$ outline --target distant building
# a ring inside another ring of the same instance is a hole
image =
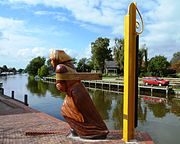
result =
[[[108,75],[117,75],[118,73],[119,68],[117,63],[114,61],[105,61],[105,73]]]
[[[16,73],[12,72],[2,72],[0,75],[4,76],[9,75],[14,75]]]

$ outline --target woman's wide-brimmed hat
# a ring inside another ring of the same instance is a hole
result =
[[[64,63],[70,61],[72,61],[72,58],[62,50],[55,50],[57,51],[52,51],[50,55],[50,59],[55,60],[60,64],[60,63]]]
[[[102,78],[102,74],[97,73],[93,73],[79,72],[81,73],[77,72],[76,71],[76,70],[68,66],[66,62],[72,61],[72,58],[68,55],[62,50],[55,50],[57,51],[52,51],[51,55],[50,53],[50,58],[51,60],[55,60],[57,64],[56,69],[57,70],[58,68],[58,73],[56,70],[56,80],[101,80]]]

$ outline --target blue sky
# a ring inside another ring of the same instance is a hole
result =
[[[99,37],[106,37],[112,40],[111,41],[110,45],[114,46],[114,38],[123,38],[124,34],[124,17],[127,13],[128,5],[133,1],[127,0],[52,0],[0,0],[0,67],[5,64],[9,67],[25,68],[31,59],[38,56],[43,56],[48,58],[49,54],[52,49],[61,49],[66,51],[70,55],[79,59],[83,57],[89,58],[91,55],[90,43],[95,41]],[[145,24],[145,29],[143,33],[140,37],[140,45],[145,44],[148,49],[148,59],[156,55],[164,55],[169,61],[172,57],[173,53],[180,51],[180,8],[179,10],[180,0],[150,0],[146,1],[140,0],[136,0],[137,6],[141,13]]]

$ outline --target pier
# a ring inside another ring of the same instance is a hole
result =
[[[118,92],[123,93],[123,90],[124,84],[123,84],[119,82],[105,81],[101,81],[97,80],[99,81],[82,81],[85,85],[86,87],[99,89],[103,89],[108,90],[113,92],[117,91]],[[138,93],[141,95],[146,95],[150,94],[152,97],[155,93],[159,93],[160,92],[164,94],[162,97],[168,98],[171,92],[172,92],[172,88],[167,87],[169,86],[163,87],[147,86],[139,85],[138,88]]]
[[[11,96],[4,95],[4,89],[2,88],[0,88],[0,94],[7,98],[11,98],[16,101],[21,103],[27,106],[29,105],[28,102],[28,96],[26,93],[24,96],[24,101],[20,100],[15,98],[15,94],[14,91],[11,91]]]
[[[107,91],[114,92],[123,93],[123,86],[124,88],[123,80],[92,80],[94,81],[87,80],[83,80],[82,83],[88,88],[93,88],[101,90],[105,90]],[[163,87],[155,86],[147,86],[143,85],[140,81],[140,83],[138,87],[138,93],[141,95],[148,95],[152,96],[157,94],[157,92],[159,97],[159,93],[162,93],[162,95],[160,95],[160,97],[167,98],[172,94],[173,94],[173,91],[171,87],[167,86],[166,87],[162,86]],[[46,76],[43,80],[46,82],[53,83],[55,83],[55,78],[47,77]]]
[[[43,144],[47,143],[60,144],[60,143],[67,144],[71,143],[72,144],[85,144],[83,143],[89,144],[93,143],[102,144],[109,144],[113,143],[114,144],[125,143],[122,139],[122,130],[110,130],[109,134],[105,140],[92,140],[82,139],[78,137],[73,137],[69,132],[70,128],[68,124],[67,123],[53,117],[42,112],[35,110],[30,107],[25,105],[20,102],[15,100],[10,97],[5,96],[0,93],[0,143],[12,144],[30,144],[28,143],[37,144]],[[135,138],[133,142],[131,143],[144,144],[152,144],[154,143],[152,139],[147,132],[136,131],[135,134]]]

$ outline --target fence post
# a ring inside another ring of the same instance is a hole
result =
[[[111,89],[110,80],[109,83],[109,92]]]
[[[2,96],[3,94],[4,96],[4,88],[0,88]]]
[[[26,93],[24,96],[24,103],[27,107],[28,105],[28,95]]]
[[[168,98],[169,91],[169,87],[167,85],[166,87],[166,98]]]
[[[153,88],[151,88],[151,96],[153,96]]]
[[[14,91],[12,91],[11,94],[11,98],[14,99]]]

